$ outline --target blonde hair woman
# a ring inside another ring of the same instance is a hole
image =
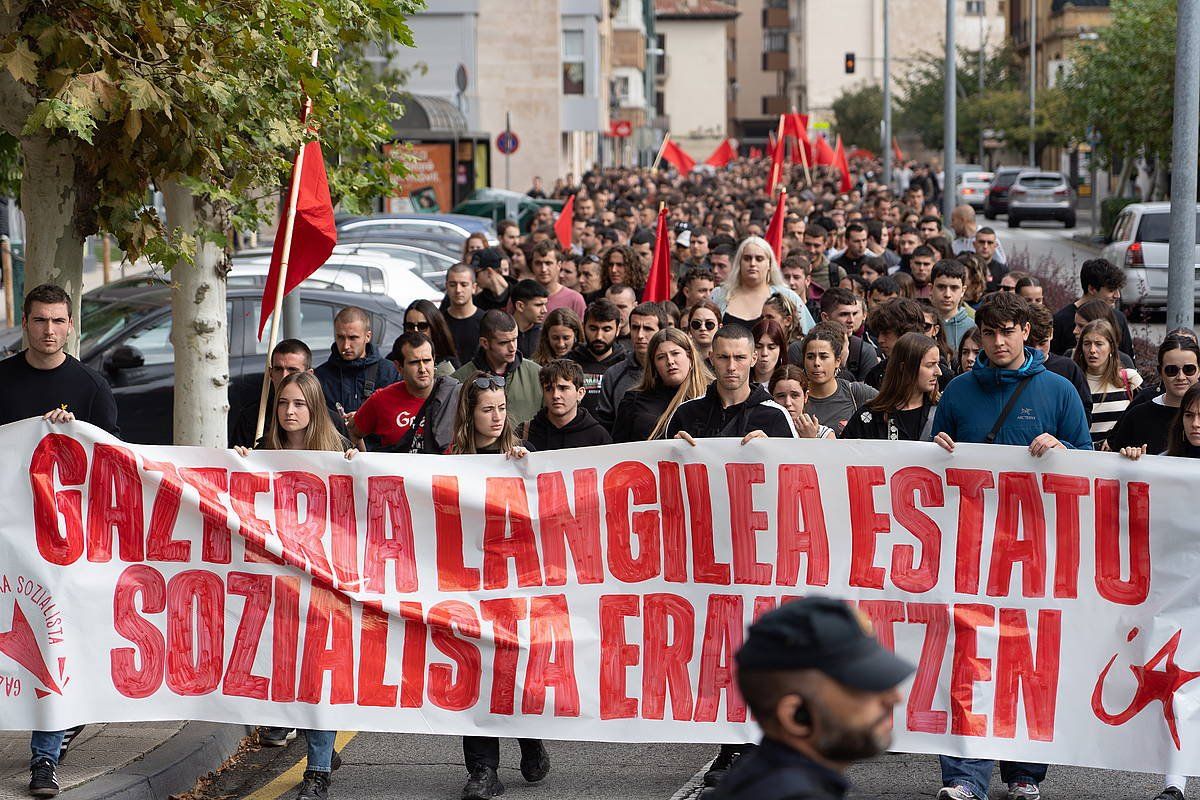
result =
[[[772,295],[781,294],[789,300],[794,308],[800,308],[803,304],[799,296],[787,286],[771,246],[761,237],[751,236],[743,240],[735,253],[730,272],[723,284],[714,290],[710,299],[722,310],[722,324],[736,324],[751,330],[762,316],[763,305]]]
[[[679,328],[666,328],[654,334],[648,347],[642,381],[637,387],[626,392],[618,408],[613,427],[614,442],[634,442],[662,438],[668,422],[681,403],[704,395],[712,377],[692,337]]]

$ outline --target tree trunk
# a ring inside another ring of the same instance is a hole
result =
[[[225,448],[227,443],[228,389],[229,380],[228,323],[226,304],[227,270],[223,251],[211,242],[198,242],[194,263],[179,262],[172,270],[172,341],[175,357],[174,444]],[[212,218],[188,190],[173,182],[165,182],[163,192],[169,226],[199,240]]]
[[[1155,201],[1159,201],[1167,199],[1169,188],[1168,177],[1169,169],[1169,159],[1160,153],[1155,159],[1155,177],[1153,185],[1153,197]]]
[[[75,326],[67,347],[68,352],[78,356],[80,301],[83,285],[83,239],[78,235],[74,220],[77,200],[74,152],[67,142],[50,140],[44,136],[22,138],[23,170],[21,184],[21,206],[27,222],[24,283],[26,291],[44,283],[54,283],[65,289],[72,298]]]
[[[1121,173],[1120,172],[1116,189],[1115,196],[1119,198],[1125,196],[1128,190],[1128,186],[1132,173],[1134,165],[1134,158],[1127,154],[1123,157]]]

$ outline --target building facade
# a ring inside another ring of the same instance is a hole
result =
[[[738,13],[734,6],[720,0],[656,0],[656,29],[657,47],[663,51],[656,76],[658,87],[656,98],[658,116],[668,128],[673,139],[698,161],[705,159],[729,133],[730,59],[727,49],[732,38]]]

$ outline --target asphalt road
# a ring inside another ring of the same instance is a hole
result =
[[[548,778],[536,787],[524,783],[517,769],[519,754],[515,741],[503,742],[501,777],[508,790],[504,797],[516,800],[550,800],[557,797],[596,800],[682,800],[698,795],[697,777],[716,752],[711,745],[631,745],[566,742],[548,742],[554,768]],[[365,733],[353,736],[343,733],[345,765],[335,774],[330,797],[360,800],[457,800],[466,776],[458,737]],[[195,800],[226,798],[269,800],[292,797],[303,770],[304,743],[302,738],[281,749],[248,750],[239,761],[196,792]],[[927,755],[890,754],[852,768],[853,797],[911,800],[933,797],[940,784],[937,759]],[[1161,790],[1161,778],[1156,775],[1054,766],[1043,786],[1045,798],[1112,798],[1116,800],[1150,800]],[[1031,266],[1057,263],[1068,281],[1077,279],[1079,264],[1098,253],[1098,248],[1077,241],[1057,223],[1027,223],[1016,231],[1006,228],[1002,219],[996,229],[1010,257],[1027,252]],[[1163,325],[1160,319],[1142,334],[1161,339]],[[997,774],[992,784],[993,797],[1004,796]],[[1079,230],[1087,230],[1087,220],[1082,218]]]

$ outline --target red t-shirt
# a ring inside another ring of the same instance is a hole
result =
[[[384,445],[389,447],[399,442],[407,433],[416,420],[418,413],[426,400],[411,395],[403,382],[397,382],[381,389],[376,390],[357,411],[354,418],[355,427],[364,435],[377,435]]]

